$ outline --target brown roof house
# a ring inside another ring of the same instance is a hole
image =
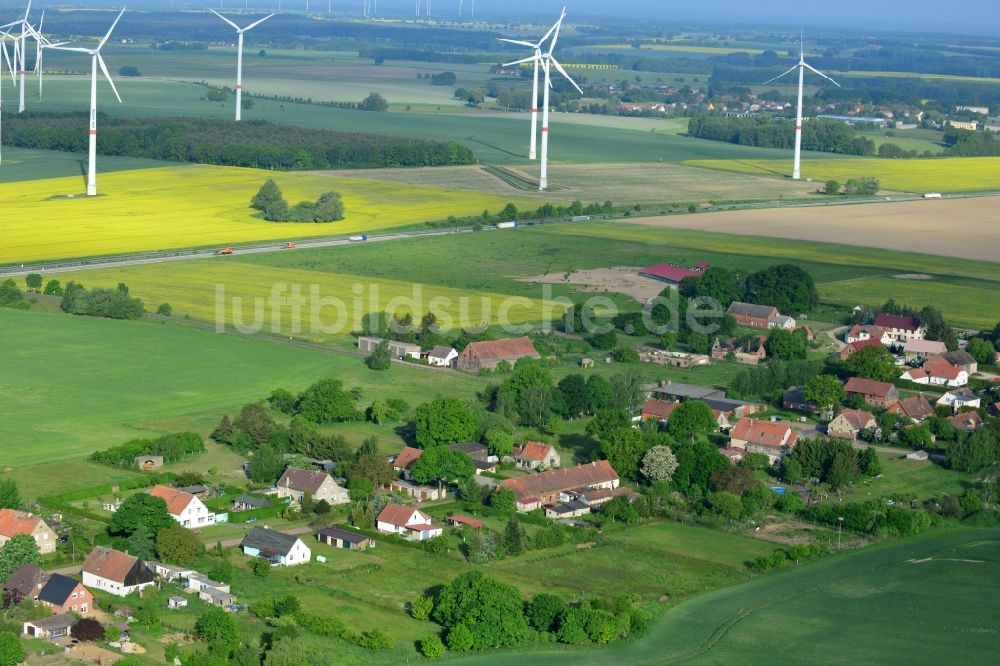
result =
[[[666,422],[672,413],[681,403],[673,401],[661,400],[654,398],[648,398],[644,404],[641,411],[641,417],[642,421],[655,420],[662,422]]]
[[[856,377],[850,377],[844,388],[848,396],[855,395],[861,395],[867,404],[877,408],[888,408],[899,400],[897,388],[892,384]]]
[[[511,454],[515,461],[520,467],[530,469],[537,469],[543,466],[550,468],[556,467],[560,467],[561,463],[560,455],[554,446],[540,442],[534,441],[529,441],[522,447],[516,447]]]
[[[215,514],[209,511],[202,501],[194,495],[168,486],[155,485],[150,492],[150,496],[163,498],[167,505],[168,513],[182,526],[188,528],[198,528],[215,524]]]
[[[845,360],[858,351],[870,346],[883,346],[878,340],[872,339],[866,339],[864,340],[858,340],[850,342],[838,353],[840,360]]]
[[[4,585],[4,589],[11,592],[21,599],[29,598],[33,599],[37,597],[38,593],[47,580],[46,574],[36,565],[28,564],[20,567],[11,574]]]
[[[410,469],[414,462],[421,457],[423,450],[412,447],[406,446],[403,450],[392,459],[393,470],[402,475],[405,479],[410,479]]]
[[[512,365],[521,358],[541,358],[529,337],[525,337],[469,343],[457,358],[457,369],[475,372],[482,370],[495,370],[503,361]]]
[[[764,345],[760,338],[756,338],[756,346],[753,345],[748,349],[740,345],[738,338],[716,338],[711,348],[710,354],[713,359],[718,360],[726,360],[731,353],[734,360],[740,363],[752,365],[757,365],[766,358],[766,353]]]
[[[0,548],[13,537],[19,535],[31,535],[37,544],[41,554],[54,553],[56,546],[56,534],[39,516],[26,512],[5,508],[0,510]]]
[[[969,411],[956,414],[948,418],[949,421],[957,431],[972,432],[983,425],[983,420],[977,411]]]
[[[844,409],[827,425],[827,436],[843,439],[856,440],[861,431],[876,426],[876,421],[874,415],[864,410]]]
[[[854,325],[845,336],[845,342],[850,343],[859,341],[874,340],[884,345],[888,345],[892,343],[892,339],[888,332],[882,327],[871,325]]]
[[[727,310],[727,314],[731,316],[741,325],[767,329],[772,327],[775,319],[780,314],[777,308],[772,306],[760,305],[738,302],[733,302]]]
[[[875,326],[883,328],[896,346],[903,346],[908,340],[924,339],[926,331],[917,318],[909,315],[896,315],[883,313],[876,316],[874,322]]]
[[[503,480],[500,485],[514,491],[517,497],[517,511],[524,512],[534,510],[544,505],[560,501],[561,493],[572,490],[583,491],[602,488],[616,489],[620,483],[620,477],[608,461],[602,460],[571,467],[547,471],[532,475]]]
[[[59,614],[72,612],[81,616],[85,616],[91,613],[94,607],[94,601],[92,593],[80,582],[61,574],[54,573],[38,593],[38,601],[53,610],[53,614]]]
[[[927,418],[934,415],[934,409],[922,394],[901,399],[888,408],[888,412],[910,418],[915,423],[921,423]]]
[[[297,502],[301,502],[306,492],[310,493],[314,501],[324,500],[331,505],[343,504],[349,501],[348,491],[339,485],[325,472],[306,470],[288,467],[276,484],[278,497],[288,497]]]
[[[138,558],[107,547],[95,547],[88,556],[82,567],[82,576],[84,587],[101,590],[117,596],[126,596],[133,592],[140,592],[144,588],[155,584],[155,574],[143,561]]]
[[[749,453],[763,453],[767,455],[773,464],[789,453],[797,442],[800,432],[792,428],[787,423],[765,421],[749,418],[742,418],[733,428],[730,432],[730,447],[743,449]]]

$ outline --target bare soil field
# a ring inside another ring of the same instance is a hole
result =
[[[560,273],[552,273],[519,279],[525,281],[539,283],[580,285],[583,292],[611,292],[625,294],[644,304],[652,300],[665,288],[665,284],[656,280],[638,275],[639,268],[631,267],[612,267],[601,269],[577,270],[568,275]]]
[[[785,200],[807,198],[815,192],[817,184],[699,168],[667,163],[648,163],[644,164],[550,164],[549,174],[550,184],[563,188],[546,194],[515,189],[476,166],[440,167],[405,169],[354,170],[326,172],[336,176],[389,181],[490,193],[533,197],[540,200],[600,202],[609,200],[616,204],[674,203],[685,206],[692,202],[747,200]],[[538,179],[538,164],[530,164],[510,169],[531,180]]]
[[[975,197],[960,199],[898,202],[720,212],[665,217],[629,218],[628,224],[701,230],[741,235],[765,236],[889,249],[995,262],[1000,262],[1000,222],[997,215],[1000,197]]]

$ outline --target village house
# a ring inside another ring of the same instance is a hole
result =
[[[942,356],[932,356],[926,359],[921,369],[927,374],[927,380],[930,385],[938,385],[950,387],[956,387],[965,386],[969,380],[969,373],[962,367],[953,365]]]
[[[85,587],[104,591],[117,596],[126,596],[155,584],[155,575],[143,561],[136,557],[107,547],[98,547],[93,548],[82,566],[82,580]]]
[[[458,353],[454,348],[445,346],[435,346],[431,351],[426,354],[426,358],[429,365],[439,367],[447,367],[451,368],[456,367],[457,363]]]
[[[602,460],[573,467],[551,470],[532,475],[502,480],[500,485],[514,491],[517,497],[516,505],[518,512],[527,512],[558,501],[561,493],[570,490],[586,490],[602,488],[617,488],[620,483],[620,477],[608,461]]]
[[[318,530],[316,537],[319,542],[335,548],[357,550],[364,550],[375,545],[374,540],[369,537],[353,532],[336,527],[330,526]]]
[[[685,352],[665,350],[639,344],[636,348],[640,362],[672,367],[687,369],[710,364],[709,356],[702,354],[693,354]]]
[[[929,417],[934,415],[934,409],[922,394],[900,399],[899,401],[890,406],[887,410],[888,412],[909,418],[915,423],[919,424]]]
[[[886,410],[899,400],[898,389],[892,384],[856,377],[850,377],[844,388],[848,396],[860,395],[868,405]]]
[[[699,277],[710,267],[708,263],[700,262],[692,268],[669,263],[660,263],[649,266],[639,270],[638,275],[653,279],[676,287],[685,277]]]
[[[48,578],[38,565],[28,564],[20,567],[11,574],[4,585],[4,590],[10,592],[15,598],[26,599],[35,599]]]
[[[383,338],[363,336],[358,338],[358,347],[359,351],[372,354],[383,341],[387,342],[390,354],[394,358],[398,359],[409,358],[416,360],[420,360],[421,350],[420,345],[416,344],[383,339]]]
[[[206,575],[196,571],[187,574],[183,581],[183,588],[192,592],[199,593],[206,589],[217,589],[226,592],[230,592],[230,585],[213,580]]]
[[[349,501],[348,491],[335,482],[331,476],[325,472],[306,470],[290,467],[285,470],[276,485],[278,498],[291,498],[293,502],[301,503],[306,493],[310,493],[314,501],[323,500],[332,505],[344,504]]]
[[[945,393],[936,401],[936,405],[951,407],[953,412],[956,413],[963,407],[971,407],[977,409],[981,407],[981,398],[970,389],[962,387]]]
[[[155,561],[149,561],[146,566],[159,578],[168,582],[179,581],[183,580],[192,575],[198,572],[194,569],[177,565],[173,565]]]
[[[930,384],[930,376],[927,371],[922,368],[911,368],[902,372],[900,379],[912,382],[918,384],[922,384],[926,385]]]
[[[546,464],[549,468],[561,466],[561,460],[560,455],[554,446],[540,442],[534,441],[529,441],[522,447],[515,447],[512,453],[512,456],[519,467],[527,469],[537,469]]]
[[[727,314],[733,317],[740,325],[767,329],[773,327],[775,318],[781,313],[773,306],[760,305],[738,302],[732,302],[727,310]]]
[[[874,346],[882,346],[882,343],[874,339],[868,339],[866,340],[862,340],[850,342],[838,352],[838,356],[842,361],[847,359],[855,353],[867,347]]]
[[[432,525],[432,520],[430,516],[414,508],[394,503],[388,503],[377,516],[377,528],[380,532],[399,535],[411,541],[422,541],[443,535],[443,527]]]
[[[246,555],[270,562],[272,566],[293,566],[307,563],[311,561],[311,549],[298,537],[262,527],[254,527],[241,543],[242,552]]]
[[[188,528],[198,528],[215,524],[215,514],[210,512],[201,500],[194,495],[168,486],[156,485],[149,491],[151,496],[161,498],[166,502],[168,513],[182,526]]]
[[[891,340],[890,345],[902,347],[907,341],[925,338],[926,330],[915,316],[907,315],[898,315],[882,313],[875,317],[874,325],[883,329]]]
[[[476,373],[482,370],[495,370],[503,361],[513,366],[520,358],[541,358],[529,337],[525,337],[469,343],[459,355],[457,361],[457,369]]]
[[[957,431],[972,432],[983,425],[983,420],[977,411],[968,411],[955,414],[947,419]]]
[[[885,346],[887,346],[893,342],[893,339],[887,330],[881,326],[869,325],[859,325],[855,324],[848,332],[845,336],[845,342],[849,344],[862,341],[873,340]]]
[[[38,593],[37,600],[42,604],[52,609],[53,614],[59,614],[72,612],[83,617],[90,614],[94,607],[93,594],[80,582],[58,573],[53,573]]]
[[[71,627],[78,621],[74,616],[67,614],[61,614],[23,622],[23,634],[30,638],[54,641],[71,636]]]
[[[26,512],[5,508],[0,510],[0,548],[4,545],[13,537],[19,535],[30,535],[35,541],[41,554],[49,554],[55,552],[57,540],[55,532],[39,516]]]
[[[793,331],[797,329],[797,323],[794,318],[786,315],[779,314],[770,321],[769,328],[778,328]]]
[[[726,394],[724,390],[702,386],[680,383],[669,382],[653,389],[653,394],[660,399],[667,399],[673,401],[679,401],[683,399],[695,399],[704,400],[710,398],[725,398]]]
[[[828,436],[836,438],[856,440],[861,431],[877,426],[874,415],[864,410],[844,409],[828,424],[827,429]]]
[[[789,453],[797,442],[800,432],[792,428],[787,423],[765,421],[749,418],[742,418],[732,429],[729,434],[730,440],[730,447],[743,449],[748,453],[765,453],[773,464]]]
[[[758,337],[755,345],[748,349],[740,345],[738,338],[727,338],[729,339],[716,338],[711,348],[710,354],[713,359],[718,360],[728,360],[729,355],[732,354],[734,360],[740,363],[751,365],[757,365],[766,358],[766,353],[764,344],[762,339]]]
[[[412,447],[406,446],[401,452],[392,457],[391,462],[394,471],[406,479],[410,479],[410,469],[413,463],[422,456],[423,450]]]
[[[232,500],[231,507],[234,512],[240,512],[266,508],[272,506],[271,502],[265,498],[256,497],[246,494],[240,494]]]
[[[672,401],[661,400],[654,398],[650,398],[645,401],[640,413],[640,417],[642,421],[655,420],[664,424],[668,420],[671,414],[681,403]]]
[[[497,456],[490,454],[487,446],[477,442],[468,442],[448,445],[449,449],[462,452],[469,456],[475,462],[497,462]]]
[[[405,496],[417,500],[418,502],[429,501],[438,501],[447,497],[447,491],[445,485],[423,485],[402,479],[397,479],[391,481],[383,486],[383,489],[387,490],[391,493]]]
[[[238,598],[227,589],[223,589],[215,587],[207,586],[198,591],[198,595],[199,599],[211,605],[222,607],[227,607],[235,604]]]
[[[782,404],[784,409],[788,410],[814,414],[819,413],[819,407],[814,403],[806,400],[803,387],[791,387],[784,393]]]
[[[908,361],[915,359],[925,359],[930,356],[946,353],[947,349],[943,342],[920,339],[911,339],[906,342],[903,347],[903,352],[904,358]]]
[[[939,355],[944,361],[965,371],[970,376],[974,375],[978,370],[978,362],[966,350],[958,350],[954,351],[945,351]]]

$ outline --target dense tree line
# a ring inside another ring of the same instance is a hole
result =
[[[458,143],[303,128],[258,121],[233,122],[213,119],[176,118],[110,118],[102,115],[99,121],[102,129],[97,148],[102,154],[231,166],[286,170],[437,166],[475,163],[471,149]],[[5,144],[26,148],[81,152],[87,149],[86,114],[34,114],[4,123],[3,140]]]
[[[138,319],[143,316],[144,310],[142,301],[129,295],[128,286],[121,282],[115,289],[97,288],[89,290],[85,289],[83,285],[71,281],[65,286],[60,306],[63,311],[72,314],[103,317],[115,319]]]
[[[1000,141],[993,132],[985,131],[979,132],[962,129],[956,129],[949,126],[944,132],[944,142],[948,147],[945,152],[947,156],[963,157],[1000,156]]]
[[[801,267],[791,264],[779,264],[751,273],[738,268],[732,270],[719,267],[710,267],[699,276],[690,276],[683,279],[679,286],[680,295],[689,298],[701,297],[713,299],[725,308],[734,301],[773,306],[786,314],[810,311],[818,302],[818,293],[812,276]]]
[[[90,457],[92,461],[123,468],[134,467],[136,457],[151,455],[162,456],[166,464],[178,462],[187,457],[203,452],[205,448],[204,443],[200,435],[192,432],[186,432],[165,435],[155,439],[134,439],[117,446],[93,453]]]
[[[749,146],[785,149],[794,147],[794,122],[766,117],[738,118],[705,115],[692,118],[689,124],[688,133],[692,137],[725,142]],[[807,150],[865,156],[875,155],[876,150],[874,142],[869,138],[855,135],[853,129],[845,123],[831,120],[813,120],[803,124],[802,135],[802,149]]]

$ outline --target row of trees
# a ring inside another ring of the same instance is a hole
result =
[[[87,291],[82,284],[71,281],[65,287],[60,305],[63,311],[72,314],[134,320],[142,317],[144,313],[143,303],[140,299],[131,297],[127,285],[120,283],[115,289],[95,288]]]
[[[142,438],[130,440],[120,445],[92,453],[90,457],[92,461],[125,469],[134,466],[136,457],[149,455],[162,456],[165,463],[174,463],[205,451],[204,441],[199,434],[192,432],[184,432],[165,435],[154,439]]]
[[[793,148],[795,129],[793,121],[767,117],[735,118],[705,115],[692,118],[689,123],[688,134],[693,137],[750,146],[785,149]],[[828,120],[814,120],[802,124],[802,149],[807,150],[865,156],[875,155],[875,145],[873,139],[855,135],[853,129],[843,122]]]
[[[250,207],[261,212],[266,220],[276,222],[292,222],[325,223],[337,221],[344,218],[344,206],[340,193],[333,191],[327,192],[321,195],[315,202],[303,201],[291,207],[285,200],[281,190],[274,180],[268,180],[251,200]]]
[[[725,307],[734,301],[738,301],[772,306],[785,313],[807,312],[815,307],[818,302],[818,291],[811,275],[799,266],[792,264],[779,264],[751,273],[742,269],[728,269],[720,267],[710,267],[698,276],[685,277],[679,284],[679,294],[688,298],[700,297],[713,299]]]
[[[109,118],[102,114],[99,120],[102,130],[98,147],[102,154],[267,169],[293,170],[433,166],[471,164],[476,160],[470,148],[458,143],[285,126],[262,121],[231,122],[209,119],[177,118]],[[18,147],[76,152],[86,152],[86,114],[31,114],[4,125],[4,142]]]

